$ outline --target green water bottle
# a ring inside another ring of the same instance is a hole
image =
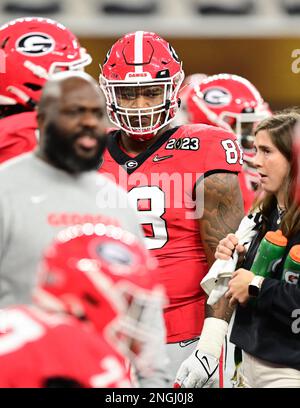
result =
[[[276,231],[270,231],[266,233],[260,244],[251,268],[251,271],[256,275],[266,277],[270,277],[271,275],[272,268],[275,262],[282,258],[287,244],[287,238],[283,235],[281,229]]]
[[[282,276],[282,280],[290,284],[296,285],[300,285],[300,245],[296,245],[291,248],[289,253],[285,261]]]

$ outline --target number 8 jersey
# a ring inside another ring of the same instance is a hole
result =
[[[207,272],[208,268],[199,230],[198,221],[205,205],[205,198],[197,187],[203,179],[212,174],[226,172],[239,173],[241,169],[242,154],[234,134],[215,127],[204,125],[187,125],[167,130],[149,147],[135,157],[130,157],[119,145],[120,131],[111,132],[108,137],[108,146],[100,172],[105,173],[117,183],[127,190],[132,203],[138,211],[140,222],[144,230],[147,246],[159,261],[160,282],[165,286],[169,300],[164,312],[168,343],[178,342],[194,338],[200,334],[204,318],[205,295],[200,286],[200,282]]]

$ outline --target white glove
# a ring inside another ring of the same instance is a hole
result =
[[[219,364],[219,360],[213,356],[196,349],[191,356],[186,359],[181,365],[177,373],[175,383],[175,388],[181,387],[182,388],[201,388],[205,386],[213,385],[215,381],[219,382],[219,374],[218,370]]]
[[[186,359],[181,365],[177,373],[174,388],[182,387],[185,388],[206,388],[215,387],[217,382],[219,385],[219,372],[218,368],[222,347],[228,328],[228,324],[226,321],[213,317],[205,318],[202,331],[196,349],[191,356]]]

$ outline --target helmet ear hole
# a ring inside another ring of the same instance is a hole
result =
[[[97,299],[89,293],[85,293],[82,298],[90,304],[94,306],[99,306],[99,300]]]

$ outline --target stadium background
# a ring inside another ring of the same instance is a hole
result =
[[[0,24],[11,19],[27,15],[38,15],[53,18],[61,22],[74,31],[79,37],[83,46],[87,47],[93,58],[93,64],[86,70],[96,78],[99,74],[99,63],[103,62],[106,52],[117,38],[127,32],[142,29],[156,32],[170,41],[184,63],[183,65],[186,75],[196,72],[211,74],[225,72],[242,75],[254,83],[274,110],[299,105],[300,73],[300,0],[119,0],[86,0],[80,3],[69,0],[58,1],[54,0],[0,0]]]
[[[208,74],[214,74],[224,72],[238,74],[250,80],[259,89],[265,100],[269,102],[273,109],[281,109],[286,107],[300,104],[300,74],[293,73],[291,67],[294,60],[291,56],[292,50],[300,48],[300,38],[208,38],[204,39],[195,37],[189,38],[177,37],[168,35],[166,39],[170,41],[183,62],[183,67],[186,75],[197,72],[202,72]],[[98,63],[104,60],[105,54],[104,50],[108,50],[117,37],[101,38],[93,38],[81,37],[81,42],[89,51],[93,58],[93,64],[86,70],[96,77],[99,73]],[[300,34],[300,23],[299,25],[299,36]]]

